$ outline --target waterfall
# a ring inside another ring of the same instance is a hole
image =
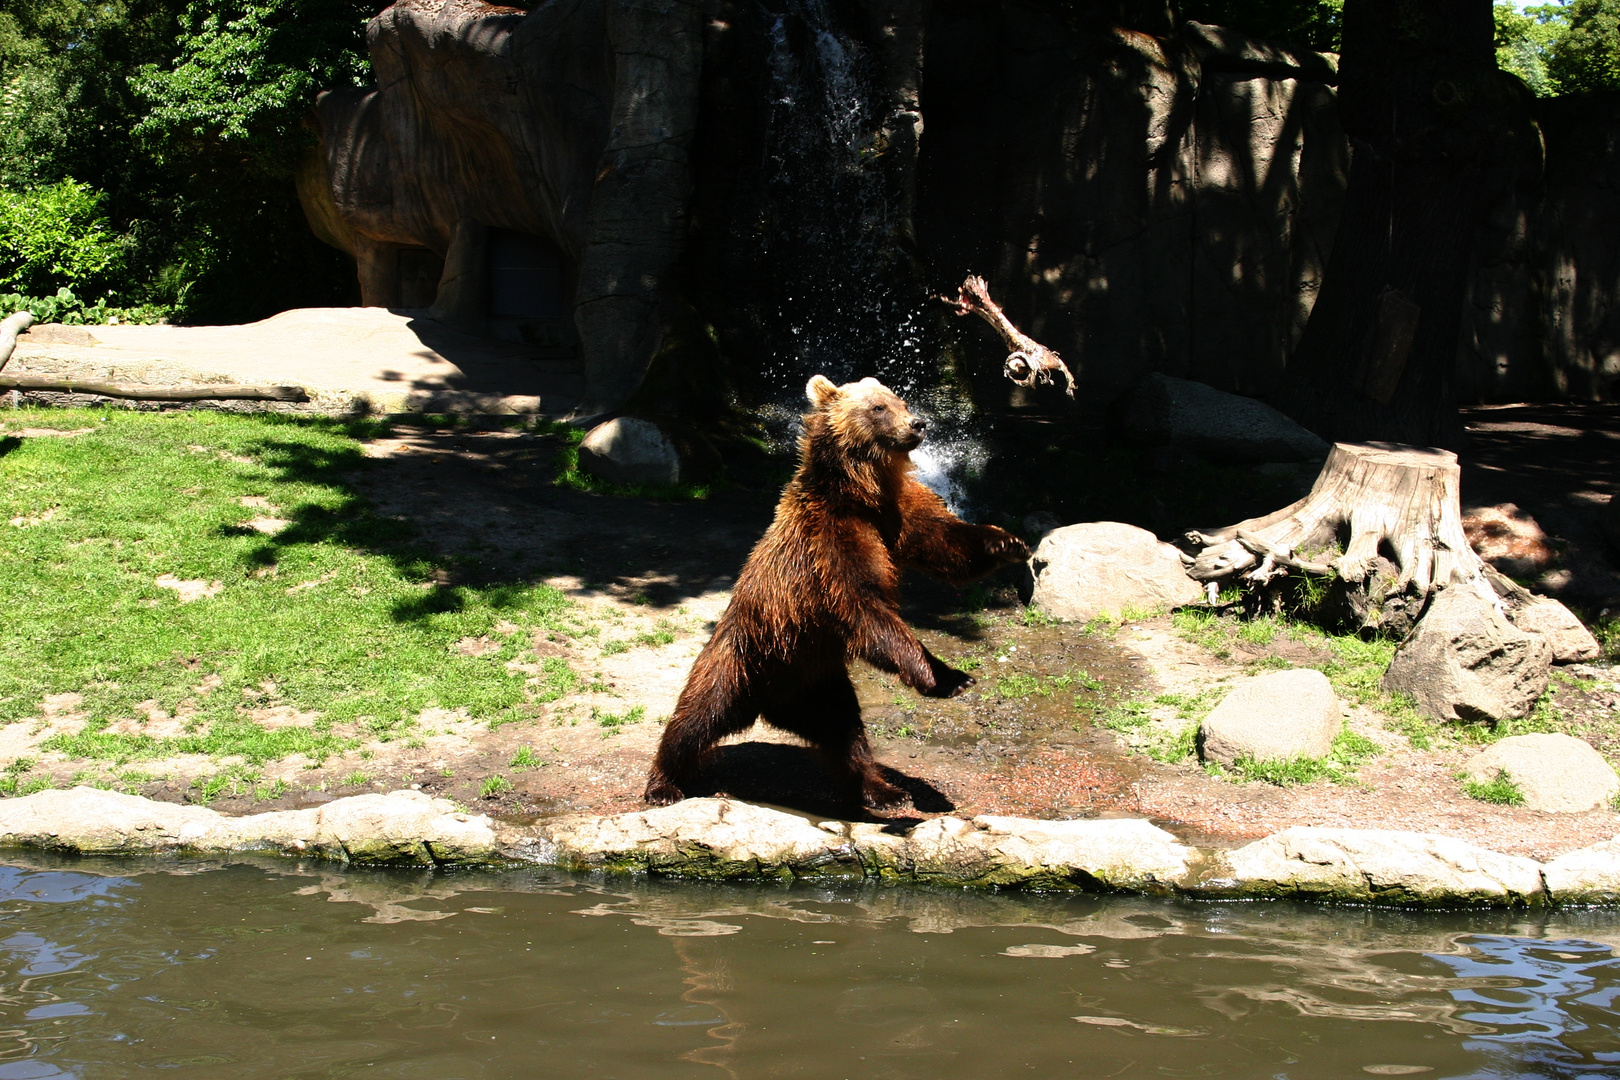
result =
[[[818,372],[840,383],[871,375],[890,386],[930,421],[930,437],[914,455],[919,477],[960,513],[967,509],[965,487],[987,458],[974,417],[962,398],[939,386],[936,359],[944,345],[926,308],[930,301],[898,241],[899,217],[890,187],[879,111],[875,106],[873,60],[865,46],[837,24],[824,0],[767,0],[770,88],[766,204],[760,230],[775,309],[762,312],[769,355],[762,364],[768,383],[780,387],[791,403],[765,412],[767,427],[784,443],[792,440],[806,380]]]

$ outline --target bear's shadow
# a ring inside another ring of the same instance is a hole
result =
[[[803,813],[845,820],[893,821],[907,817],[905,805],[875,814],[857,803],[821,757],[808,747],[751,741],[717,747],[694,779],[683,786],[688,797],[723,795],[749,802],[768,804]],[[944,813],[955,809],[955,804],[928,781],[883,765],[884,778],[910,795],[911,807],[922,813]]]

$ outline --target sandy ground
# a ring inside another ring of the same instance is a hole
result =
[[[16,375],[56,375],[140,383],[234,383],[302,386],[321,396],[357,399],[376,414],[406,411],[463,412],[468,402],[484,400],[483,411],[564,414],[575,405],[584,386],[572,350],[534,346],[461,334],[418,311],[355,307],[295,309],[252,324],[188,327],[145,325],[35,328],[21,337],[6,373]]]
[[[512,820],[568,811],[610,813],[636,809],[648,762],[694,657],[726,604],[734,575],[772,515],[775,482],[740,483],[702,502],[661,503],[575,493],[544,482],[549,452],[524,431],[402,430],[367,447],[373,464],[351,482],[385,514],[409,514],[442,549],[478,557],[457,560],[468,582],[548,580],[578,605],[577,635],[504,624],[494,633],[528,635],[527,663],[560,656],[580,675],[583,689],[548,705],[537,719],[493,730],[457,712],[424,713],[416,738],[372,743],[323,764],[292,759],[265,768],[265,781],[283,780],[287,790],[273,799],[228,789],[213,804],[232,813],[310,805],[361,791],[416,787]],[[1465,797],[1454,773],[1474,748],[1460,742],[1417,751],[1375,712],[1345,704],[1350,725],[1383,747],[1351,783],[1283,787],[1210,778],[1194,764],[1162,765],[1131,751],[1126,739],[1085,721],[1108,699],[1198,694],[1248,676],[1266,664],[1319,662],[1313,646],[1284,637],[1219,658],[1179,636],[1165,616],[1102,632],[1024,624],[1009,570],[972,593],[908,580],[906,616],[936,653],[975,672],[979,684],[961,700],[931,703],[858,664],[857,683],[878,756],[913,804],[885,817],[902,823],[941,813],[1003,813],[1044,817],[1145,815],[1204,843],[1235,843],[1299,824],[1408,829],[1458,836],[1500,851],[1545,858],[1617,835],[1620,815],[1607,811],[1557,815],[1486,805]],[[836,786],[812,752],[758,726],[722,749],[693,794],[722,793],[817,815],[870,816],[839,801]],[[40,740],[83,722],[71,693],[42,702],[36,721],[0,728],[0,761],[29,753]],[[174,801],[196,798],[193,781],[229,763],[178,757],[139,766],[156,777],[137,790]],[[1613,672],[1566,702],[1601,732],[1620,729],[1620,689]],[[253,715],[271,724],[309,722],[275,700],[272,687]],[[1586,580],[1611,571],[1584,548],[1576,554]],[[83,762],[45,761],[61,784],[86,768]],[[484,790],[495,775],[511,783],[507,791]],[[468,638],[460,649],[485,649],[490,642]]]

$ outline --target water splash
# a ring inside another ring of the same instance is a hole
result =
[[[804,382],[818,372],[840,383],[874,375],[932,423],[929,440],[914,456],[920,478],[961,514],[971,505],[965,490],[987,459],[979,422],[965,402],[939,389],[937,360],[943,349],[939,320],[928,312],[929,296],[908,266],[898,235],[902,222],[888,174],[871,57],[866,47],[837,23],[824,0],[765,0],[770,15],[768,65],[772,86],[767,153],[770,164],[762,263],[777,307],[762,315],[768,352],[762,366],[768,382],[780,389],[782,404],[765,409],[762,421],[779,450],[796,443]]]

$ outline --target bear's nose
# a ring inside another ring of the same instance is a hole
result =
[[[910,428],[916,433],[921,434],[926,430],[926,423],[923,419],[914,417],[909,422]]]

